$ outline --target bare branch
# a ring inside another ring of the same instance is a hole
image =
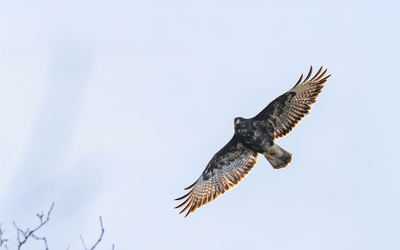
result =
[[[18,250],[21,250],[22,246],[27,242],[29,238],[33,238],[36,240],[40,240],[44,242],[45,248],[47,250],[49,250],[47,241],[46,237],[38,237],[36,234],[40,228],[44,226],[50,219],[50,215],[54,207],[54,203],[53,203],[46,216],[43,211],[37,215],[40,221],[40,225],[32,230],[28,228],[24,231],[17,225],[15,221],[12,221],[16,229],[17,233]],[[95,244],[89,249],[86,246],[82,236],[80,236],[83,245],[85,250],[94,250],[97,246],[102,240],[105,231],[103,226],[102,217],[100,217],[101,234],[99,238]],[[1,228],[2,224],[0,222],[0,248],[6,241],[10,241],[7,239],[3,239],[4,233],[6,231]],[[6,250],[8,250],[8,246],[4,245]],[[114,243],[112,246],[112,250],[114,250]],[[66,249],[69,250],[70,246]]]
[[[92,248],[88,249],[87,249],[82,236],[80,236],[81,238],[81,240],[85,250],[94,250],[95,248],[100,242],[101,241],[104,234],[104,230],[105,232],[102,221],[102,217],[100,217],[101,232],[100,236],[98,240]],[[114,246],[113,244],[113,248],[114,250]]]
[[[7,239],[3,239],[3,235],[5,231],[5,230],[2,229],[1,226],[2,228],[2,223],[0,223],[0,247],[7,241],[9,240]],[[6,246],[5,246],[6,248],[8,247]]]
[[[104,234],[104,230],[105,232],[102,221],[102,217],[100,217],[100,221],[101,229],[102,230],[101,233],[100,237],[98,241],[96,243],[90,250],[94,250],[95,248],[102,239],[102,238]]]
[[[85,250],[87,250],[87,249],[82,236],[80,236],[81,240]]]
[[[38,230],[50,220],[50,215],[54,206],[54,203],[52,203],[52,205],[49,211],[45,220],[43,220],[44,214],[37,214],[40,220],[40,225],[36,228],[34,230],[30,230],[29,227],[25,232],[17,226],[15,222],[13,222],[14,225],[17,230],[17,239],[19,244],[18,246],[18,250],[20,250],[23,244],[25,244],[30,237],[34,238],[37,240],[42,240],[45,242],[46,246],[46,250],[48,250],[47,243],[46,239],[43,237],[44,238],[40,238],[34,235],[34,233]],[[21,236],[23,237],[22,241],[20,237]]]
[[[43,240],[45,244],[46,250],[49,250],[48,247],[47,241],[45,237],[41,237],[43,238],[37,236],[33,234],[32,233],[32,237],[36,240]]]

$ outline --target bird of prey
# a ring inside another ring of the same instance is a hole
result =
[[[254,118],[247,119],[240,117],[234,118],[234,134],[231,140],[219,151],[214,155],[196,182],[189,186],[185,190],[191,189],[187,194],[175,200],[181,200],[186,198],[185,202],[174,208],[186,207],[179,213],[182,213],[188,210],[185,217],[200,207],[214,200],[219,196],[238,184],[251,170],[256,165],[258,153],[262,154],[270,163],[274,169],[286,168],[292,159],[292,154],[285,150],[275,143],[275,140],[287,135],[309,112],[313,103],[315,103],[317,97],[322,90],[327,79],[330,75],[324,77],[327,70],[322,71],[322,66],[314,77],[310,78],[313,69],[312,65],[306,78],[302,82],[303,74],[294,87],[274,100],[258,114]]]

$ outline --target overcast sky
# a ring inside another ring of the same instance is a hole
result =
[[[88,246],[94,244],[100,234],[99,215],[104,219],[105,235],[98,249],[140,249],[270,249],[274,250],[400,249],[400,172],[397,157],[399,152],[400,34],[400,1],[216,1],[10,1],[0,0],[0,220],[6,230],[5,237],[15,241],[14,221],[23,228],[33,228],[38,222],[36,213],[47,210],[55,203],[50,222],[37,235],[47,237],[50,249],[82,249],[79,235],[83,236]],[[187,193],[182,190],[197,179],[213,155],[229,141],[233,133],[233,117],[253,117],[271,101],[294,85],[302,73],[308,73],[310,65],[327,67],[331,76],[310,113],[288,136],[277,143],[293,154],[293,160],[287,169],[274,170],[263,156],[259,157],[258,164],[237,187],[185,218],[172,208],[180,204],[174,199]],[[31,249],[44,249],[41,242],[33,242]],[[15,244],[9,243],[9,249],[15,249]]]

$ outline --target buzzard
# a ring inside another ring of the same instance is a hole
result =
[[[185,202],[174,208],[179,208],[186,205],[180,213],[187,211],[186,216],[193,212],[198,208],[214,200],[219,196],[238,184],[251,170],[255,166],[257,161],[258,153],[262,154],[270,163],[274,169],[286,168],[292,159],[292,154],[282,148],[273,141],[287,135],[308,113],[327,80],[330,75],[324,77],[327,70],[322,71],[322,66],[314,77],[310,78],[313,69],[312,65],[306,78],[302,82],[303,74],[294,87],[274,100],[258,114],[254,117],[249,119],[238,117],[234,119],[234,134],[231,140],[219,151],[214,155],[197,181],[184,190],[190,190],[187,194],[175,200],[181,200],[186,198]]]

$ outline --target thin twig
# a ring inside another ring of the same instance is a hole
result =
[[[36,240],[41,240],[43,241],[45,245],[45,249],[48,250],[48,245],[46,237],[38,237],[35,233],[42,227],[50,220],[50,215],[53,209],[54,205],[54,203],[52,203],[51,207],[48,212],[46,218],[43,212],[43,210],[41,214],[37,214],[37,218],[38,217],[40,221],[40,225],[35,228],[36,229],[30,230],[28,227],[25,231],[18,227],[14,220],[13,223],[17,231],[17,239],[19,244],[17,249],[20,250],[22,246],[23,245],[27,242],[30,237],[34,238]],[[86,246],[82,236],[80,236],[83,245],[85,250],[89,250],[94,250],[101,241],[103,237],[105,230],[103,226],[102,217],[100,217],[100,219],[101,233],[99,238],[95,244],[89,249]],[[0,222],[0,248],[6,241],[10,241],[8,239],[4,239],[2,238],[4,234],[5,230],[1,229],[2,224]],[[6,250],[8,250],[8,246],[4,245]],[[114,250],[114,243],[112,246],[112,250]],[[69,250],[70,246],[68,246],[67,250]]]
[[[90,250],[94,250],[95,248],[102,239],[102,238],[104,234],[104,230],[105,232],[102,221],[102,217],[100,217],[100,221],[101,229],[102,230],[101,233],[100,237],[98,241],[96,243]]]
[[[46,250],[49,250],[48,247],[47,241],[45,237],[41,237],[43,238],[37,236],[33,234],[32,233],[32,237],[36,240],[43,240],[45,244]]]
[[[93,247],[89,249],[89,250],[94,250],[95,248],[100,242],[101,241],[104,234],[104,230],[105,232],[102,221],[102,217],[100,217],[101,232],[100,236],[98,240]],[[82,236],[80,236],[81,240],[85,250],[88,250],[88,249],[87,249]],[[114,250],[114,247],[113,248]]]
[[[14,225],[17,230],[17,239],[19,244],[18,246],[18,250],[20,250],[23,244],[25,244],[29,238],[31,236],[36,239],[44,240],[44,241],[46,245],[46,249],[48,249],[47,246],[47,242],[45,238],[40,238],[34,235],[34,233],[38,230],[50,220],[50,215],[54,206],[54,203],[52,203],[52,205],[49,211],[45,220],[43,222],[43,217],[44,215],[42,211],[42,214],[37,214],[41,222],[39,226],[33,230],[31,230],[28,228],[25,232],[18,227],[14,221],[13,222]],[[21,235],[24,237],[22,241],[21,242],[20,236]]]
[[[87,249],[82,236],[80,236],[81,240],[85,250],[87,250]]]
[[[2,223],[0,223],[0,248],[7,240],[8,242],[8,239],[4,239],[2,238],[5,231],[5,230],[2,229],[1,226],[2,228]],[[6,248],[8,247],[6,246],[5,246]]]

